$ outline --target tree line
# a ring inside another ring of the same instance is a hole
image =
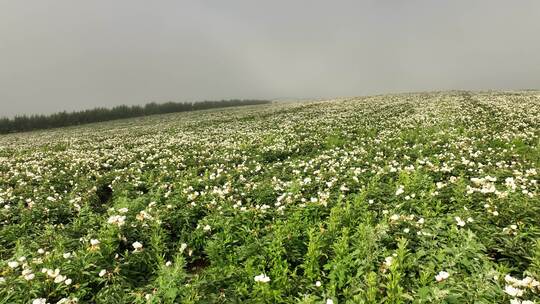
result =
[[[159,104],[154,102],[142,106],[136,105],[132,106],[122,105],[111,108],[103,108],[103,107],[86,110],[71,112],[60,112],[49,115],[19,115],[12,118],[0,118],[0,134],[62,127],[127,118],[137,117],[150,115],[200,110],[227,107],[265,104],[271,102],[267,100],[247,100],[234,99],[230,100],[193,102],[168,102]]]

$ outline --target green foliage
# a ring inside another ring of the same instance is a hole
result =
[[[40,303],[41,297],[49,303],[379,303],[507,303],[515,299],[539,302],[540,259],[539,138],[540,97],[534,92],[516,94],[451,92],[342,99],[324,102],[276,104],[157,116],[34,133],[0,135],[0,303]],[[149,105],[149,113],[160,113],[159,105]],[[523,294],[510,296],[513,287]]]

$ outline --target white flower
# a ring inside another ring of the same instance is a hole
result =
[[[521,301],[520,299],[515,298],[510,300],[510,304],[534,304],[534,302],[529,300],[525,300]]]
[[[165,266],[169,267],[173,264],[172,263],[171,261],[167,261],[165,264]]]
[[[98,276],[99,274],[99,277],[103,277],[106,273],[107,271],[104,269],[103,269],[99,272]]]
[[[261,274],[256,276],[255,275],[254,279],[257,283],[258,282],[266,283],[270,281],[270,278],[264,274]]]
[[[100,241],[96,239],[92,239],[91,238],[90,243],[92,246],[96,246],[100,244]]]
[[[504,278],[506,282],[512,284],[517,282],[518,280],[515,278],[507,274],[506,276],[505,274],[505,278]]]
[[[138,251],[142,249],[143,247],[143,245],[139,242],[137,241],[132,244],[132,245],[135,251]]]
[[[60,271],[59,269],[51,270],[53,269],[46,269],[47,276],[52,277],[50,278],[55,278],[59,275]]]
[[[387,265],[385,266],[390,267],[392,265],[393,261],[394,258],[391,256],[387,257],[385,259],[384,265]]]
[[[461,219],[460,217],[456,216],[455,219],[457,223],[458,226],[462,227],[466,225],[466,222]]]
[[[37,254],[44,254],[45,253],[44,249],[40,248],[39,248],[37,252],[39,253]]]
[[[521,297],[523,294],[523,290],[519,289],[509,285],[506,285],[504,291],[511,296],[516,297]]]
[[[70,285],[72,283],[72,279],[67,279],[63,282],[67,285]]]
[[[528,286],[532,283],[533,279],[532,277],[528,276],[527,276],[518,283],[519,285],[519,286],[523,287],[527,287]]]
[[[334,304],[334,301],[331,299],[327,299],[326,302],[326,304]]]
[[[69,259],[72,255],[69,251],[68,253],[64,253],[63,256],[65,259]]]
[[[182,252],[187,248],[187,244],[186,243],[182,243],[179,249],[180,252]]]
[[[66,277],[62,275],[58,275],[58,277],[57,275],[54,281],[55,283],[59,283],[63,282],[66,278]]]
[[[9,261],[8,264],[9,267],[13,269],[18,267],[19,265],[19,263],[15,261]]]
[[[397,190],[396,189],[395,195],[398,196],[403,193],[404,193],[404,186],[400,185]]]
[[[449,275],[449,273],[445,271],[440,271],[435,277],[436,281],[439,282],[443,281],[444,280],[448,279]]]
[[[118,212],[123,214],[128,212],[128,208],[122,208],[118,209]]]
[[[211,230],[211,226],[209,225],[205,225],[203,228],[204,231],[210,231]]]
[[[120,227],[121,226],[125,224],[125,222],[126,216],[120,215],[114,215],[110,217],[109,218],[107,222],[110,224],[116,225]]]
[[[316,281],[315,284],[316,287],[321,287],[322,285],[322,283],[320,281]]]
[[[36,298],[38,299],[34,299],[32,302],[32,304],[46,304],[47,302],[48,301],[44,298]]]
[[[32,263],[37,264],[35,265],[43,264],[43,262],[42,258],[33,258],[32,261]]]
[[[22,274],[23,274],[25,280],[29,281],[35,278],[35,274],[30,271],[32,270],[26,269],[25,269]]]
[[[137,220],[139,221],[143,221],[147,219],[150,220],[154,219],[153,218],[150,214],[143,210],[139,212],[139,213],[136,217]]]

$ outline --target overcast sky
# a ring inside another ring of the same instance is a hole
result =
[[[286,98],[352,96],[392,92],[452,89],[507,89],[540,88],[540,1],[484,0],[443,1],[389,0],[357,1],[278,0],[266,1],[244,0],[177,0],[173,1],[123,0],[0,0],[0,117],[28,113],[48,113],[122,104],[142,104],[152,101],[191,101],[207,99],[248,98]]]

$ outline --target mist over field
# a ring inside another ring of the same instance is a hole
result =
[[[354,96],[384,93],[457,89],[515,89],[538,88],[540,81],[540,40],[535,38],[540,31],[540,2],[491,0],[471,1],[316,1],[310,0],[257,2],[245,0],[225,1],[162,1],[154,3],[138,0],[98,1],[80,1],[58,0],[25,2],[2,0],[0,4],[0,116],[49,113],[123,104],[142,104],[149,102],[215,100],[235,98],[254,98],[258,99]]]
[[[0,304],[197,304],[201,303],[296,304],[462,304],[540,304],[540,1],[464,1],[376,0],[360,1],[146,0],[85,1],[63,0],[18,1],[0,0]]]

